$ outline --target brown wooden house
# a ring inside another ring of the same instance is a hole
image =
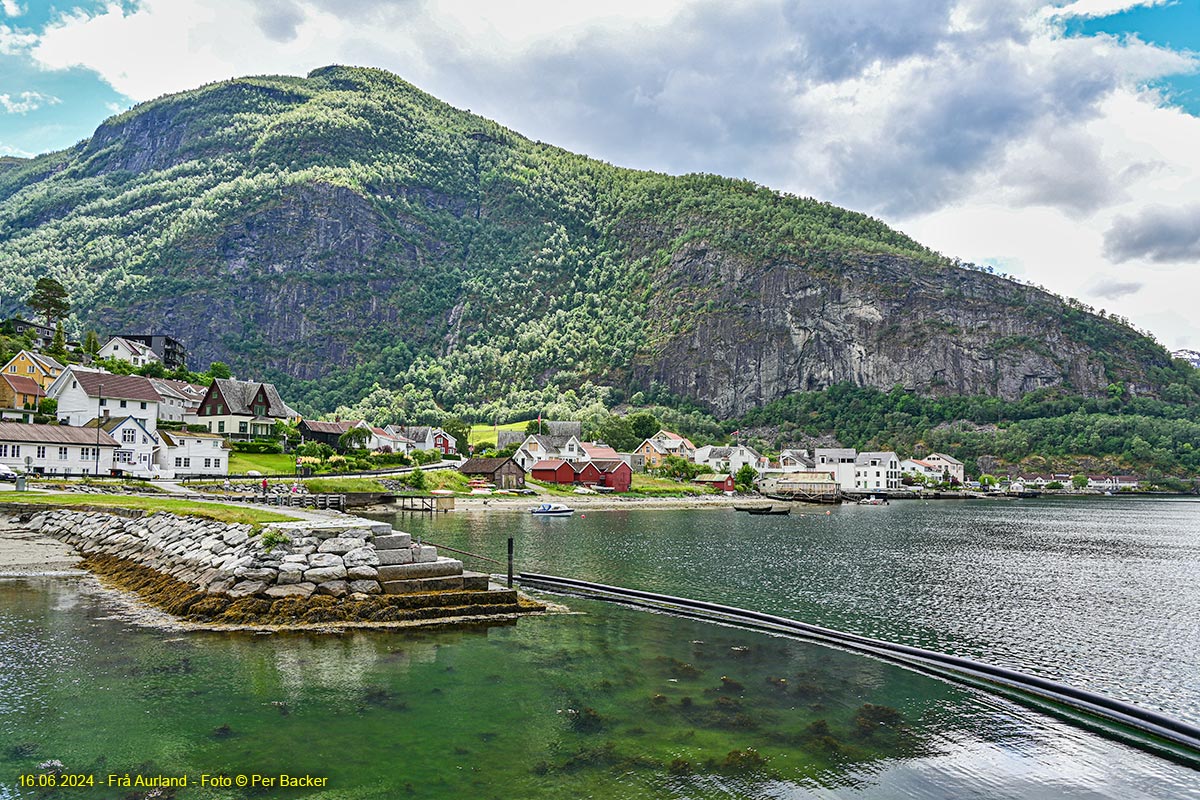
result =
[[[458,469],[464,475],[469,477],[486,479],[500,489],[517,489],[525,487],[525,470],[511,458],[472,458],[465,461]]]

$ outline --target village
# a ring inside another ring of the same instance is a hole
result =
[[[242,450],[284,452],[290,431],[299,437],[293,448],[295,476],[311,476],[315,469],[334,467],[347,451],[371,453],[379,462],[378,466],[439,463],[466,476],[474,493],[526,490],[526,481],[584,493],[625,494],[634,489],[634,475],[666,475],[701,492],[725,494],[756,492],[775,499],[830,502],[867,497],[911,497],[929,490],[997,492],[1021,495],[1057,491],[1112,492],[1138,490],[1136,476],[1048,474],[969,478],[961,461],[941,452],[904,460],[896,452],[860,452],[847,448],[785,449],[772,459],[743,443],[696,446],[688,437],[662,428],[626,453],[599,441],[585,441],[582,422],[539,420],[527,430],[497,430],[494,446],[475,448],[439,426],[390,424],[381,427],[364,420],[325,420],[302,418],[271,383],[214,377],[208,386],[162,377],[114,373],[97,365],[63,364],[48,354],[54,331],[17,318],[6,323],[9,330],[25,334],[32,344],[14,355],[0,369],[0,470],[33,478],[106,477],[178,480],[260,476],[261,470],[231,470],[231,455]],[[186,346],[168,335],[123,335],[110,337],[96,352],[97,361],[125,363],[136,370],[158,361],[166,371],[186,367]]]

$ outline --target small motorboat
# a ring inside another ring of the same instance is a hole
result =
[[[883,505],[886,501],[872,495],[868,498],[862,498],[858,500],[858,505]]]
[[[571,516],[575,510],[561,503],[543,503],[531,510],[530,514],[541,516]]]
[[[747,508],[746,513],[753,515],[789,515],[791,510],[789,507],[779,507],[767,506],[759,508]]]

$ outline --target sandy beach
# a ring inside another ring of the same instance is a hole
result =
[[[0,522],[0,577],[26,576],[67,572],[82,573],[77,566],[81,558],[73,548],[54,539],[34,533],[19,526]]]
[[[504,511],[527,512],[532,508],[544,502],[561,503],[579,511],[675,509],[728,509],[735,505],[752,504],[767,505],[773,502],[769,499],[755,496],[739,497],[729,497],[722,495],[709,495],[694,497],[635,498],[607,496],[601,494],[564,496],[560,495],[540,494],[536,496],[475,496],[455,498],[455,511]]]

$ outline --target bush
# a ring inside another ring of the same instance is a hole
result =
[[[297,447],[295,451],[298,456],[318,458],[319,459],[326,459],[335,454],[334,448],[329,445],[322,442],[307,442]]]
[[[270,441],[255,441],[251,442],[234,442],[232,445],[234,452],[261,454],[280,454],[283,452],[282,447],[278,442]]]

